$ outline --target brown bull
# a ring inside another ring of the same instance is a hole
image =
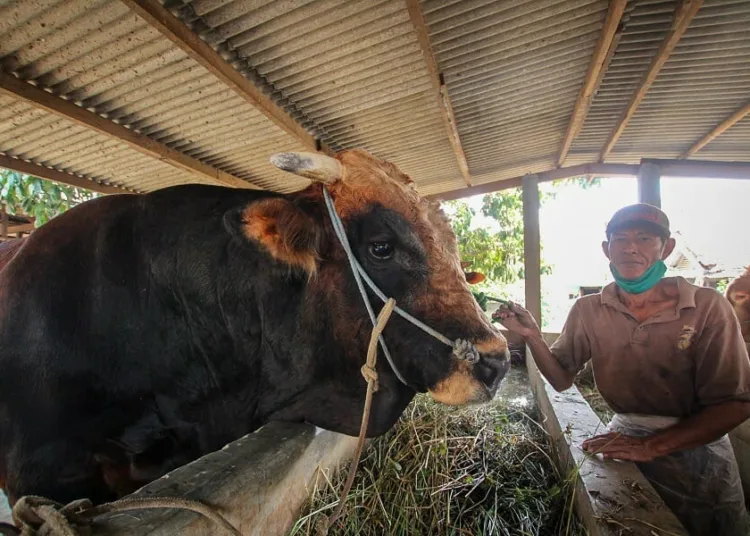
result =
[[[747,344],[750,344],[750,265],[745,270],[745,272],[732,281],[728,286],[726,290],[725,295],[732,305],[741,325],[741,329],[743,338]]]

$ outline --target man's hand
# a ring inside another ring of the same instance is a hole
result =
[[[615,459],[626,460],[636,462],[644,462],[651,461],[661,455],[650,446],[649,437],[635,437],[624,435],[618,432],[612,432],[606,434],[595,436],[583,442],[582,446],[583,450],[591,454],[602,454],[605,459]]]
[[[519,335],[525,339],[527,339],[535,335],[539,335],[541,332],[533,316],[523,307],[513,302],[509,302],[509,305],[503,304],[492,314],[492,319],[501,323],[509,330]]]

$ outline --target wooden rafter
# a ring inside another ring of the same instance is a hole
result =
[[[102,184],[95,181],[29,162],[0,154],[0,167],[13,170],[22,173],[50,180],[56,182],[105,194],[122,194],[133,193],[132,191],[114,186]]]
[[[558,166],[563,166],[573,141],[580,131],[589,111],[593,98],[599,87],[616,48],[622,33],[621,22],[628,0],[611,0],[605,20],[580,91],[571,116],[557,161]]]
[[[150,25],[169,39],[241,97],[257,109],[270,120],[309,149],[330,152],[327,148],[321,146],[318,140],[309,133],[285,111],[238,71],[218,53],[185,25],[182,21],[173,15],[157,0],[120,0]]]
[[[21,233],[25,233],[33,231],[35,229],[35,225],[33,222],[31,223],[15,224],[9,223],[8,228],[8,234]]]
[[[431,80],[435,90],[441,112],[442,118],[445,124],[450,142],[453,148],[459,168],[467,186],[471,186],[471,180],[467,161],[460,138],[454,113],[445,83],[434,56],[430,42],[426,24],[418,0],[406,0],[407,8],[419,42]]]
[[[675,12],[671,27],[656,53],[647,71],[636,89],[618,122],[610,135],[599,156],[599,161],[603,162],[611,152],[641,103],[662,68],[675,48],[703,3],[703,0],[682,0]]]
[[[194,174],[209,178],[220,184],[243,188],[258,188],[248,182],[168,147],[139,133],[113,122],[44,90],[18,79],[11,75],[0,72],[0,93],[5,93],[14,98],[19,98],[37,107],[121,141],[137,151],[157,159],[165,163]]]
[[[745,117],[750,114],[750,101],[725,120],[715,127],[686,151],[680,155],[680,158],[687,158],[693,155],[716,138],[741,120]]]

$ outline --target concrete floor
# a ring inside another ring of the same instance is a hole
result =
[[[512,366],[500,385],[493,401],[501,404],[505,407],[521,410],[534,408],[535,403],[534,396],[530,386],[528,374],[526,368],[522,366]]]

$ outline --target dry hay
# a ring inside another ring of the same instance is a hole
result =
[[[390,432],[370,443],[363,456],[343,515],[329,531],[329,535],[560,535],[585,535],[573,512],[573,478],[563,480],[547,453],[546,434],[537,421],[536,408],[526,413],[495,403],[477,407],[453,408],[435,403],[424,395],[419,395]],[[315,535],[315,525],[321,517],[330,514],[337,504],[347,471],[342,470],[333,481],[319,471],[319,485],[291,531],[293,535]]]

